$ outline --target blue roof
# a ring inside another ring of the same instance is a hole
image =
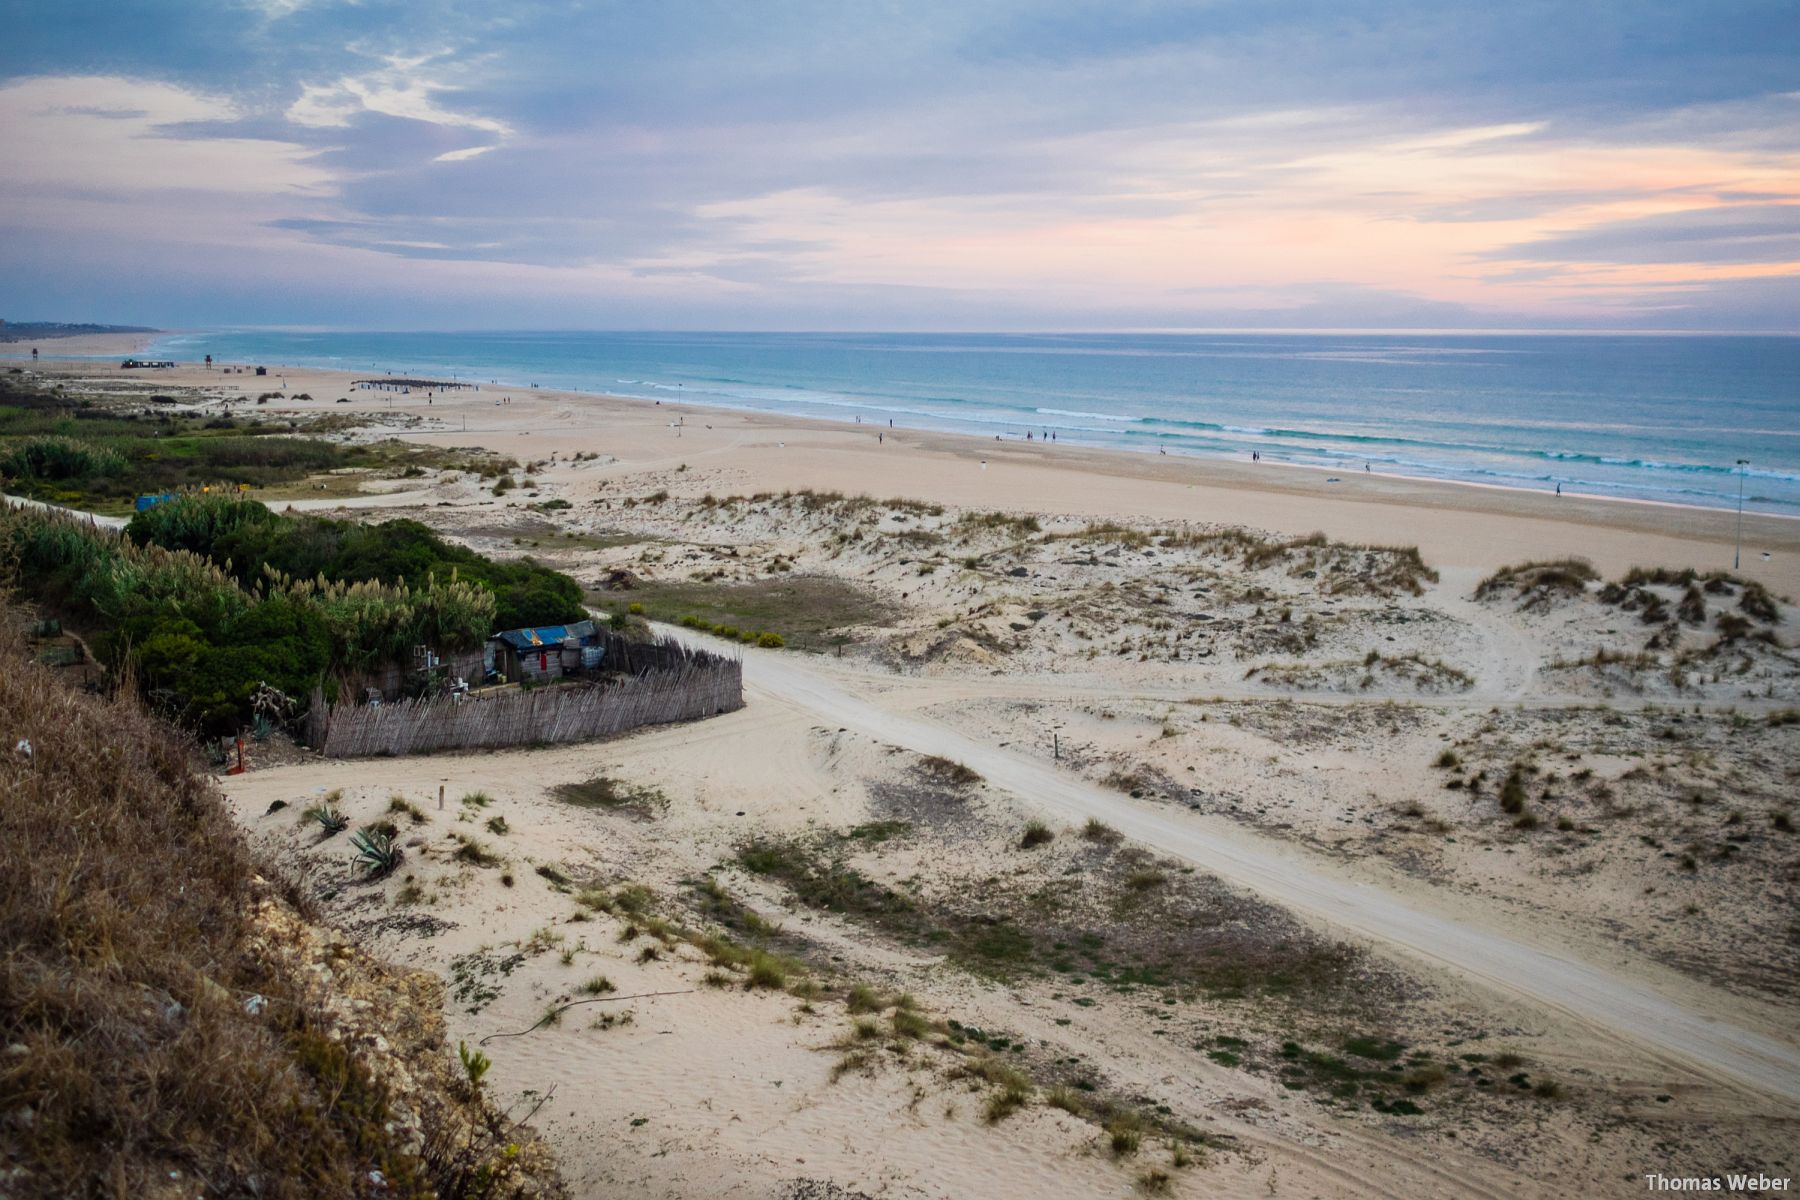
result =
[[[594,623],[591,619],[570,624],[517,629],[501,632],[493,635],[519,650],[525,650],[542,647],[558,647],[564,639],[572,637],[583,643],[593,640],[595,633]]]

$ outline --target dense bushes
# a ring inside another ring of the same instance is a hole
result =
[[[161,504],[135,516],[126,531],[135,543],[192,551],[231,571],[243,584],[254,584],[268,567],[295,579],[322,579],[344,583],[377,582],[394,585],[455,577],[492,593],[496,603],[491,618],[497,629],[576,622],[586,616],[580,587],[573,579],[529,561],[497,563],[463,547],[452,546],[416,520],[394,520],[374,525],[315,517],[284,518],[258,503],[225,496],[198,495]]]
[[[114,506],[139,493],[223,485],[269,486],[381,458],[375,447],[339,445],[319,439],[287,436],[288,427],[271,423],[241,423],[228,417],[202,418],[165,412],[147,415],[113,404],[28,389],[0,380],[0,472],[10,489],[39,498],[85,506]]]
[[[0,474],[13,478],[47,481],[82,480],[121,474],[126,467],[123,458],[115,452],[69,437],[52,435],[27,438],[12,445],[0,459]]]
[[[227,733],[243,723],[252,694],[265,683],[296,699],[305,699],[326,674],[405,660],[419,643],[450,653],[479,646],[496,624],[496,597],[489,589],[448,572],[422,572],[417,583],[290,578],[273,570],[245,582],[190,547],[221,543],[258,530],[298,525],[251,503],[207,498],[157,506],[157,521],[145,523],[175,543],[173,548],[121,538],[59,514],[10,508],[0,513],[0,552],[23,591],[52,609],[98,626],[96,653],[114,670],[130,661],[139,685],[160,709],[208,732]]]

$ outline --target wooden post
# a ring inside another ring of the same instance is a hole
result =
[[[441,811],[444,809],[445,799],[445,787],[441,783],[438,790],[438,810]]]

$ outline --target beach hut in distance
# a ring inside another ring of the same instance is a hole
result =
[[[592,620],[584,620],[573,624],[516,629],[495,634],[488,640],[485,666],[490,673],[511,682],[547,682],[562,676],[596,671],[602,664],[605,649]]]

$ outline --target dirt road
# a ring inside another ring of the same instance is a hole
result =
[[[1424,896],[1402,896],[1351,876],[1336,864],[1218,820],[1138,802],[1010,750],[977,741],[929,718],[886,711],[850,677],[793,654],[748,652],[745,676],[751,703],[783,704],[804,711],[823,724],[848,728],[915,752],[954,758],[1051,817],[1073,823],[1099,818],[1134,840],[1241,886],[1301,914],[1464,977],[1486,987],[1560,1011],[1597,1031],[1628,1038],[1659,1054],[1676,1057],[1716,1078],[1737,1082],[1791,1101],[1800,1101],[1800,1050],[1790,1043],[1718,1017],[1738,1002],[1722,994],[1708,995],[1702,985],[1683,985],[1683,999],[1535,940],[1528,931],[1499,929]]]

